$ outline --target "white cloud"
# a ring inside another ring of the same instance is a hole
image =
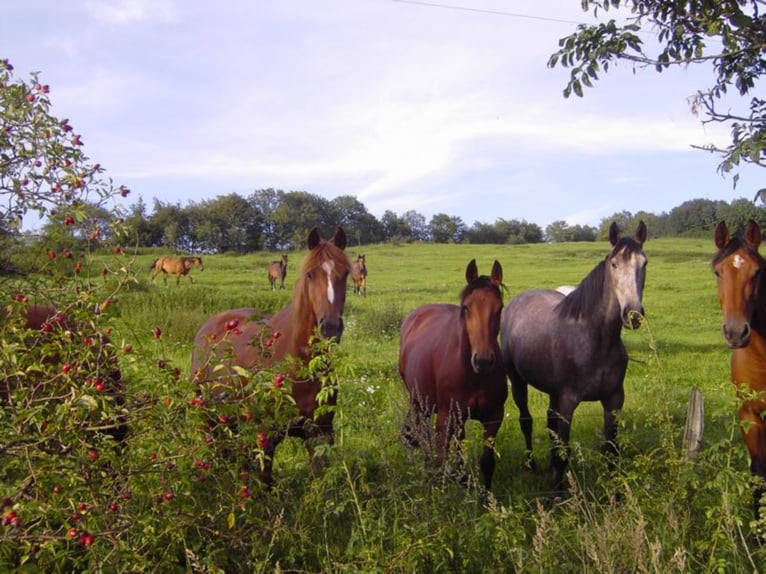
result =
[[[164,21],[168,22],[175,21],[178,17],[178,11],[175,4],[175,0],[112,0],[105,1],[88,2],[87,7],[90,14],[95,19],[106,22],[120,24],[151,21]]]

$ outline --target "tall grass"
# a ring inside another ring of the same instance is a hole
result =
[[[498,460],[491,495],[480,491],[477,473],[481,444],[480,426],[469,422],[465,454],[471,479],[465,488],[430,463],[428,453],[403,446],[398,433],[408,402],[397,368],[399,323],[415,306],[432,302],[455,302],[464,284],[465,264],[476,257],[480,272],[487,275],[495,258],[503,265],[508,298],[527,288],[576,284],[607,254],[607,243],[503,246],[439,245],[426,244],[364,246],[369,275],[367,298],[347,294],[344,338],[340,345],[344,366],[336,422],[337,442],[324,473],[313,475],[301,443],[289,440],[278,448],[275,463],[276,487],[259,504],[270,528],[250,535],[249,555],[221,554],[216,559],[232,568],[244,561],[257,571],[287,570],[313,572],[551,572],[751,572],[766,566],[766,554],[753,532],[748,462],[735,420],[736,404],[728,372],[728,354],[720,336],[720,313],[709,263],[714,243],[695,239],[650,239],[644,247],[649,260],[645,298],[646,320],[639,330],[622,334],[630,355],[619,437],[624,451],[615,474],[608,475],[601,451],[602,415],[600,404],[582,403],[573,415],[570,498],[559,502],[551,501],[551,477],[547,471],[549,441],[545,431],[546,395],[530,390],[530,407],[535,418],[534,452],[545,471],[535,474],[524,470],[525,454],[515,406],[510,398],[496,445]],[[122,337],[188,372],[194,333],[208,316],[222,309],[249,306],[270,314],[289,302],[303,252],[290,253],[286,292],[271,292],[265,271],[274,254],[205,257],[205,271],[192,270],[194,284],[149,282],[149,272],[139,272],[136,284],[121,293],[118,307]],[[681,443],[689,391],[696,386],[704,393],[706,411],[704,447],[695,463],[686,462]],[[134,392],[151,392],[151,374],[135,375]],[[155,253],[137,254],[134,267],[147,270]],[[150,339],[154,326],[165,334],[159,350]]]

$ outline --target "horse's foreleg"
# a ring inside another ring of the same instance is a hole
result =
[[[604,431],[605,441],[604,450],[609,455],[619,455],[619,446],[617,438],[617,418],[618,412],[622,409],[624,402],[624,390],[621,388],[610,397],[601,401],[604,413]],[[609,466],[611,470],[614,465]]]
[[[480,468],[484,481],[485,490],[489,491],[491,487],[491,483],[496,464],[494,444],[504,416],[504,411],[501,407],[499,411],[489,416],[490,420],[484,422],[483,452],[480,461]]]
[[[558,498],[563,497],[566,490],[565,485],[565,473],[570,453],[569,442],[573,412],[577,404],[574,398],[562,397],[555,399],[552,395],[548,412],[548,426],[552,436],[551,459],[551,464],[554,474],[554,497]]]
[[[517,373],[511,380],[512,395],[514,402],[519,410],[519,424],[524,437],[527,461],[526,466],[531,470],[537,471],[537,465],[534,459],[532,449],[533,419],[528,407],[528,385],[524,382],[515,382],[520,378]]]

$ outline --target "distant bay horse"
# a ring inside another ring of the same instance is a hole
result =
[[[272,261],[269,266],[268,279],[272,290],[276,290],[276,284],[279,280],[280,283],[279,290],[285,289],[285,281],[287,273],[288,256],[286,254],[282,254],[279,260]]]
[[[352,264],[351,275],[353,283],[353,290],[355,294],[366,297],[367,277],[367,271],[365,255],[361,254],[357,258]]]
[[[189,273],[192,267],[198,267],[202,272],[204,269],[202,258],[197,256],[180,256],[178,257],[168,256],[158,258],[154,261],[151,267],[152,273],[152,283],[158,274],[163,273],[163,280],[166,285],[168,274],[176,275],[178,285],[182,276],[187,276],[192,284],[194,280]]]

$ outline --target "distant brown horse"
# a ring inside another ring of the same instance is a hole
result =
[[[256,310],[252,308],[233,309],[221,312],[206,321],[195,336],[191,370],[193,381],[200,385],[214,385],[213,393],[221,397],[238,384],[237,369],[251,370],[256,367],[268,367],[290,357],[296,358],[305,365],[312,357],[311,340],[317,327],[322,337],[340,339],[343,331],[343,315],[350,264],[344,252],[346,245],[346,233],[339,226],[330,241],[322,240],[316,227],[309,232],[307,242],[309,252],[302,264],[294,289],[292,302],[270,318],[258,319]],[[318,405],[317,396],[323,386],[320,379],[297,380],[294,372],[288,375],[292,381],[292,392],[300,417],[281,436],[273,436],[264,449],[266,453],[264,469],[261,478],[266,485],[271,485],[271,463],[275,448],[286,435],[299,437],[305,440],[311,454],[316,439],[322,438],[329,442],[333,440],[333,409],[314,417]],[[265,357],[263,340],[270,338],[273,344]],[[327,402],[332,408],[337,401],[333,392]],[[237,325],[237,334],[231,335],[231,325]],[[275,332],[281,335],[276,339],[271,336]]]
[[[104,392],[110,393],[119,407],[124,401],[122,380],[115,353],[108,336],[99,332],[90,325],[77,323],[51,305],[29,304],[23,309],[20,317],[8,307],[0,308],[0,325],[5,329],[15,328],[9,321],[21,320],[19,326],[25,330],[23,339],[26,349],[31,353],[35,348],[40,348],[40,357],[43,364],[57,366],[66,363],[68,350],[64,348],[58,350],[64,339],[53,340],[57,336],[62,337],[62,331],[70,332],[79,340],[92,342],[80,346],[76,349],[77,369],[84,379],[91,382],[97,390],[102,384]],[[38,368],[25,373],[24,377],[0,380],[0,405],[9,406],[14,405],[13,394],[19,385],[23,384],[29,387],[24,399],[27,404],[38,404],[53,392],[38,384],[36,379],[45,377]],[[124,417],[120,416],[116,422],[100,421],[96,423],[104,432],[112,436],[117,444],[123,444],[127,433],[127,427]]]
[[[757,251],[762,241],[761,227],[752,220],[746,225],[743,236],[731,236],[725,223],[719,223],[715,231],[715,244],[718,250],[712,261],[712,268],[717,280],[717,287],[723,318],[722,330],[725,343],[731,350],[731,378],[742,401],[738,414],[743,438],[749,453],[751,474],[755,477],[754,510],[757,519],[763,516],[761,499],[766,492],[766,378],[766,261]]]
[[[352,266],[351,275],[353,283],[353,290],[355,294],[365,296],[366,298],[367,272],[365,256],[364,254],[358,255],[357,260],[353,262]]]
[[[485,489],[490,488],[495,465],[494,441],[503,420],[508,388],[498,340],[502,307],[502,266],[495,260],[490,276],[479,276],[476,261],[472,260],[466,268],[466,285],[460,297],[460,305],[444,304],[430,304],[419,307],[406,317],[401,327],[399,372],[410,394],[410,407],[402,432],[402,438],[411,445],[418,446],[419,431],[430,424],[431,413],[436,413],[436,436],[439,459],[443,461],[453,440],[462,441],[465,436],[465,422],[469,419],[479,420],[484,427],[484,448],[480,463]]]
[[[280,289],[285,289],[285,282],[287,271],[288,256],[285,254],[281,254],[280,260],[271,262],[269,266],[268,277],[271,286],[271,290],[275,290],[277,281],[280,281]]]
[[[192,284],[194,279],[188,274],[192,267],[198,267],[202,272],[204,269],[202,258],[197,256],[190,256],[174,257],[166,256],[156,259],[150,268],[153,272],[151,280],[153,281],[159,273],[163,273],[164,284],[167,284],[167,280],[168,274],[177,275],[177,286],[182,276],[187,276]]]

